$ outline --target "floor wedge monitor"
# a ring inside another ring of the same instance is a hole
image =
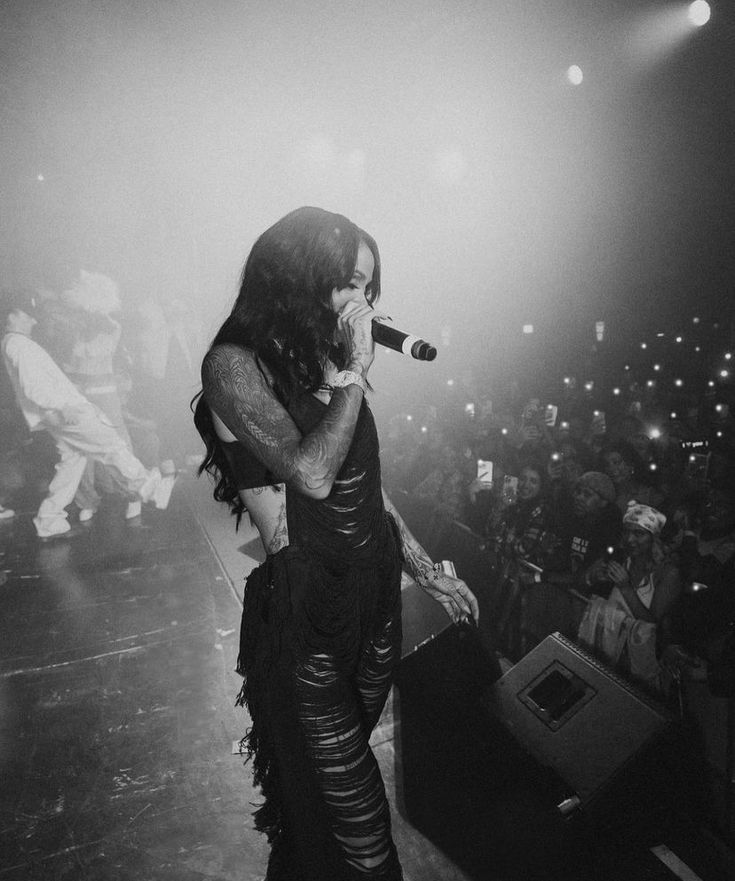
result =
[[[668,730],[673,720],[665,709],[561,634],[555,633],[546,638],[503,675],[493,686],[490,697],[490,709],[538,762],[551,768],[567,785],[570,795],[558,806],[562,814],[592,805],[613,781]]]

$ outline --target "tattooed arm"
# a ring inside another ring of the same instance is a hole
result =
[[[479,606],[476,598],[464,581],[446,574],[432,562],[430,557],[410,531],[384,489],[382,493],[386,510],[393,516],[399,531],[407,571],[424,590],[442,605],[453,622],[468,620],[471,616],[477,624],[479,617]]]
[[[405,567],[408,572],[415,580],[419,581],[433,570],[433,563],[430,557],[410,531],[384,489],[382,493],[385,508],[393,517],[398,528],[401,539],[403,555],[405,559]]]
[[[203,394],[208,405],[240,442],[280,480],[312,498],[326,498],[349,449],[363,397],[363,391],[355,383],[335,390],[319,424],[307,436],[301,433],[266,381],[251,351],[231,344],[222,344],[207,352],[202,368]]]

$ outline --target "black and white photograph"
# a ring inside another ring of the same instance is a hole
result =
[[[0,881],[735,881],[735,6],[725,0],[374,0],[3,0],[0,20]]]

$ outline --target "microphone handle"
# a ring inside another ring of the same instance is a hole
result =
[[[427,342],[411,334],[407,334],[392,327],[381,323],[373,320],[372,335],[375,342],[399,352],[410,355],[418,360],[431,361],[435,359],[437,354],[437,349]]]

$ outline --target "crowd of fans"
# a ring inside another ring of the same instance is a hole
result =
[[[434,558],[461,559],[470,533],[483,555],[483,564],[466,573],[471,587],[484,598],[500,649],[515,661],[546,634],[561,629],[641,686],[667,698],[676,694],[682,675],[709,680],[716,693],[731,695],[735,678],[733,632],[735,617],[735,449],[728,383],[708,383],[702,394],[667,396],[652,383],[642,384],[628,367],[607,394],[591,394],[592,384],[561,376],[555,404],[549,404],[540,396],[522,395],[515,383],[488,399],[393,418],[383,444],[384,482],[402,512]]]
[[[124,517],[131,520],[140,516],[143,504],[150,503],[161,509],[167,507],[177,472],[187,466],[187,456],[196,453],[188,405],[198,386],[198,365],[202,347],[198,324],[181,300],[152,297],[131,308],[125,308],[116,283],[105,274],[80,269],[59,280],[58,289],[20,288],[0,292],[3,368],[0,372],[0,520],[13,520],[16,504],[39,504],[33,522],[39,538],[53,538],[71,532],[70,510],[81,523],[92,519],[106,496],[125,500]]]

